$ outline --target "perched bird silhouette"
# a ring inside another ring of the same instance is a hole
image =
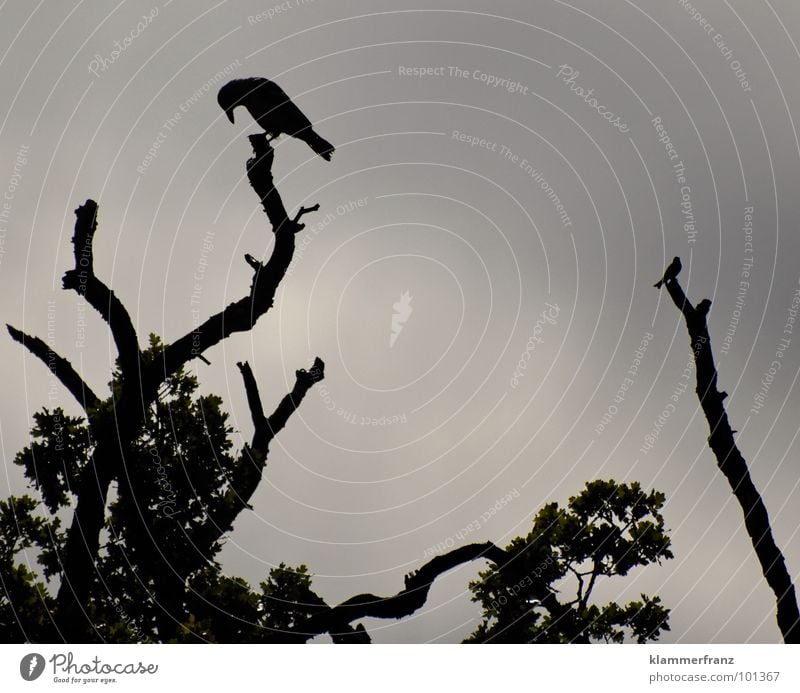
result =
[[[222,86],[218,93],[217,101],[230,121],[234,122],[233,110],[239,106],[244,106],[256,121],[273,140],[281,134],[287,134],[303,141],[309,145],[311,149],[323,158],[329,161],[336,148],[315,132],[310,121],[277,84],[265,78],[246,78],[233,80]]]
[[[682,269],[680,258],[676,256],[673,259],[670,265],[666,269],[662,279],[653,286],[660,289],[663,284],[668,283],[672,280],[675,279]]]

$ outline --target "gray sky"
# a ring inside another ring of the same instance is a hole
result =
[[[274,169],[287,208],[318,202],[275,307],[250,334],[230,338],[195,366],[204,390],[220,393],[244,439],[252,429],[235,361],[251,360],[267,406],[284,395],[296,370],[321,355],[328,371],[275,444],[251,513],[242,513],[223,555],[224,570],[257,582],[278,562],[309,564],[317,590],[332,603],[363,591],[394,593],[437,543],[506,540],[528,531],[533,513],[546,501],[564,501],[591,478],[637,481],[665,492],[675,559],[605,584],[597,598],[625,600],[656,592],[673,611],[665,642],[777,642],[772,602],[742,525],[741,514],[706,445],[707,429],[692,389],[679,393],[690,351],[679,313],[652,285],[673,255],[682,256],[689,297],[714,299],[709,321],[730,415],[793,575],[800,575],[798,442],[800,333],[784,333],[799,275],[795,189],[800,161],[797,127],[800,8],[791,0],[550,2],[505,1],[488,6],[476,0],[227,2],[197,1],[35,3],[12,0],[0,4],[0,178],[3,320],[48,339],[101,391],[115,352],[101,320],[59,286],[70,261],[73,210],[89,196],[101,204],[94,265],[128,306],[142,337],[153,331],[169,341],[192,329],[194,309],[203,318],[246,293],[251,275],[241,256],[268,252],[270,230],[244,175],[248,133],[259,130],[243,111],[231,127],[215,102],[220,77],[266,76],[277,80],[338,150],[329,165],[298,141],[281,139]],[[7,338],[0,339],[2,495],[25,487],[12,457],[25,444],[32,413],[43,405],[76,408],[40,364]],[[425,610],[402,622],[366,623],[376,642],[459,641],[478,624],[466,587],[482,566],[473,563],[437,581]],[[642,345],[647,348],[621,402],[613,401]],[[788,338],[776,378],[763,385],[783,338]],[[509,493],[513,500],[484,522],[480,517]],[[655,440],[647,439],[665,409],[668,417]],[[405,319],[390,346],[395,311]],[[454,537],[477,519],[478,528],[460,541]]]

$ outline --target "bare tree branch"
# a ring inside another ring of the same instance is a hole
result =
[[[93,264],[93,240],[97,227],[97,204],[89,198],[84,205],[75,210],[76,218],[75,230],[73,237],[75,268],[66,272],[62,280],[63,288],[73,290],[83,297],[101,316],[109,326],[117,348],[121,371],[127,380],[136,380],[138,376],[140,350],[137,335],[131,319],[125,307],[112,291],[95,275]]]
[[[60,633],[68,642],[85,642],[93,639],[91,624],[84,612],[95,578],[100,535],[105,522],[105,508],[111,481],[116,478],[121,482],[120,492],[130,491],[124,465],[131,446],[163,381],[193,357],[204,359],[203,352],[235,332],[249,330],[272,305],[276,291],[293,257],[296,232],[304,226],[299,222],[303,215],[318,208],[301,207],[293,219],[289,219],[278,192],[274,189],[271,169],[274,153],[263,134],[251,137],[256,156],[247,162],[248,176],[266,211],[275,232],[275,241],[270,259],[266,264],[252,264],[254,276],[249,295],[233,304],[163,350],[161,359],[139,371],[141,354],[136,333],[128,312],[113,292],[95,276],[93,264],[93,239],[97,226],[97,204],[90,200],[76,210],[76,224],[73,238],[75,267],[64,274],[62,287],[75,291],[89,302],[108,324],[117,347],[123,379],[121,389],[114,393],[113,407],[96,424],[97,433],[93,453],[83,470],[75,493],[77,501],[62,555],[61,582],[57,598],[56,622]],[[252,445],[244,450],[242,463],[230,490],[236,497],[227,509],[210,518],[209,536],[220,536],[229,529],[238,512],[246,506],[260,481],[271,439],[284,425],[312,385],[323,377],[323,364],[318,358],[310,372],[298,371],[295,386],[270,417],[265,418],[261,410]],[[12,333],[31,350],[43,354],[40,343],[27,340],[27,335]],[[64,360],[57,362],[69,382],[74,369]],[[73,394],[79,390],[77,381],[67,386]]]
[[[116,344],[123,381],[123,391],[117,400],[111,417],[101,421],[93,420],[93,427],[98,434],[95,447],[83,470],[75,493],[77,501],[61,558],[62,564],[61,583],[58,590],[56,620],[61,635],[69,642],[85,641],[91,638],[83,612],[94,580],[100,533],[105,522],[105,506],[111,481],[115,477],[141,417],[136,414],[143,409],[136,406],[139,382],[139,349],[138,338],[129,314],[119,299],[94,273],[93,258],[93,240],[97,227],[97,204],[90,199],[75,211],[76,221],[73,239],[75,268],[65,273],[62,282],[64,289],[76,291],[97,311],[108,325]]]
[[[275,634],[274,640],[285,642],[304,642],[323,633],[339,634],[348,632],[349,624],[364,617],[398,619],[411,615],[425,604],[432,584],[437,577],[461,564],[480,559],[487,559],[501,566],[506,565],[512,558],[507,552],[490,542],[481,544],[472,544],[460,547],[432,559],[417,571],[406,576],[404,589],[392,596],[381,597],[370,594],[363,594],[352,597],[336,606],[327,608],[312,616],[288,633]]]
[[[237,363],[243,379],[248,404],[255,429],[258,430],[263,429],[267,424],[267,420],[263,410],[262,404],[256,381],[249,363],[245,361]]]
[[[85,602],[93,576],[93,564],[99,548],[99,535],[105,520],[104,512],[108,489],[112,476],[111,465],[96,465],[95,461],[103,454],[95,449],[83,470],[76,490],[77,502],[67,536],[64,553],[60,558],[62,562],[61,580],[57,601],[59,607],[58,624],[64,640],[75,641],[85,638],[79,612]],[[88,416],[100,403],[99,399],[75,370],[69,361],[55,353],[41,339],[30,336],[8,324],[8,330],[12,338],[23,345],[46,365],[80,404]]]
[[[239,501],[246,505],[250,500],[260,481],[269,452],[269,445],[276,433],[284,427],[292,413],[296,410],[310,388],[324,378],[324,363],[317,356],[310,372],[303,369],[297,371],[295,383],[291,392],[284,397],[272,415],[265,417],[257,385],[248,362],[238,364],[243,378],[255,429],[251,444],[243,452],[240,464],[241,473],[230,491],[235,492]]]
[[[248,295],[229,305],[222,311],[210,317],[200,325],[165,348],[162,362],[153,365],[160,370],[155,376],[159,381],[174,372],[191,359],[198,357],[207,350],[234,333],[248,331],[254,326],[258,319],[272,307],[276,291],[292,260],[295,248],[295,234],[304,226],[299,220],[305,213],[318,210],[319,204],[309,208],[301,207],[293,219],[289,218],[280,195],[274,185],[272,170],[274,151],[263,134],[249,136],[255,156],[247,161],[247,172],[251,185],[258,195],[274,231],[274,244],[270,258],[265,265],[248,255],[244,258],[254,271],[253,281]]]
[[[77,372],[69,361],[56,353],[44,342],[40,338],[28,335],[10,325],[7,325],[8,332],[14,340],[26,347],[33,355],[43,362],[73,396],[87,414],[99,404],[100,400]]]
[[[717,389],[718,375],[713,356],[706,318],[711,302],[706,298],[695,307],[689,302],[676,277],[664,283],[673,302],[682,312],[690,338],[696,369],[696,392],[709,426],[709,445],[743,512],[745,525],[766,580],[775,595],[778,626],[786,643],[800,644],[800,617],[795,590],[784,556],[774,540],[770,519],[765,505],[751,478],[748,466],[736,444],[724,405],[726,394]]]
[[[274,632],[265,639],[269,642],[302,643],[328,632],[336,643],[370,642],[366,629],[361,634],[349,624],[363,618],[400,619],[411,615],[426,603],[431,586],[437,577],[460,565],[475,560],[484,559],[494,563],[497,571],[514,570],[514,562],[519,554],[512,554],[490,542],[479,544],[472,544],[457,548],[434,558],[419,569],[405,576],[405,588],[396,594],[388,597],[365,594],[354,596],[334,607],[323,606],[305,621],[288,631]],[[534,585],[534,593],[541,606],[546,609],[552,618],[570,638],[570,642],[578,643],[589,642],[588,635],[571,607],[559,602],[554,592],[546,584]]]
[[[219,538],[230,529],[239,513],[246,508],[250,508],[249,503],[261,480],[269,453],[269,445],[277,432],[283,428],[291,415],[296,410],[311,387],[324,378],[324,363],[318,357],[309,371],[303,369],[296,371],[296,380],[292,391],[285,396],[272,415],[265,417],[259,392],[252,370],[247,362],[237,363],[241,372],[255,429],[250,446],[245,446],[240,456],[236,469],[230,481],[230,486],[216,509],[209,512],[208,526]]]
[[[359,623],[354,627],[347,624],[341,632],[331,634],[334,644],[371,644],[371,638],[363,625]]]
[[[324,362],[317,356],[310,370],[303,369],[296,371],[296,382],[291,392],[284,397],[274,411],[268,418],[265,434],[268,438],[267,443],[285,426],[289,418],[298,407],[312,385],[324,379]]]

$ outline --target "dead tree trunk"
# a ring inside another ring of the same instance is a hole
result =
[[[765,579],[775,595],[777,622],[785,643],[800,644],[800,616],[794,586],[783,554],[775,542],[768,513],[762,498],[753,482],[746,462],[736,444],[724,404],[727,393],[719,391],[717,386],[718,376],[713,356],[706,318],[711,305],[710,300],[705,299],[696,306],[692,306],[678,282],[676,276],[665,276],[664,285],[677,308],[682,312],[689,335],[696,368],[696,393],[710,429],[708,441],[719,468],[726,478],[743,512],[745,526],[760,564]]]
[[[303,207],[290,219],[270,173],[275,153],[263,134],[249,137],[255,154],[247,163],[247,175],[275,232],[271,258],[265,264],[246,254],[245,260],[254,272],[249,293],[176,340],[164,346],[159,358],[146,363],[134,325],[124,305],[94,273],[92,244],[97,225],[97,204],[90,200],[76,210],[76,224],[73,238],[75,267],[64,275],[63,286],[82,295],[107,323],[117,346],[121,376],[120,385],[109,398],[101,401],[68,361],[53,352],[43,341],[8,325],[10,335],[48,366],[84,409],[94,449],[74,490],[77,501],[62,556],[55,620],[60,637],[67,642],[95,641],[92,624],[86,609],[96,583],[100,538],[106,519],[109,486],[117,479],[120,494],[137,495],[137,479],[126,461],[132,458],[131,446],[148,419],[148,412],[165,380],[194,358],[204,358],[204,352],[236,332],[247,332],[273,305],[274,297],[295,252],[295,234],[303,228],[300,218],[320,206]],[[305,642],[321,633],[330,633],[335,642],[370,642],[369,636],[361,623],[353,627],[351,622],[367,617],[399,619],[416,611],[425,604],[431,585],[439,575],[463,563],[485,558],[495,563],[500,571],[515,559],[491,543],[467,545],[435,558],[407,577],[404,589],[389,598],[362,593],[331,608],[318,596],[316,613],[290,631],[267,633],[266,642]],[[229,489],[216,508],[209,509],[205,541],[208,545],[230,530],[239,512],[246,508],[261,479],[272,438],[282,429],[312,386],[324,377],[324,363],[318,357],[310,370],[297,370],[295,384],[269,417],[265,415],[255,378],[247,362],[239,364],[255,429],[252,441],[242,452]],[[141,547],[154,553],[152,571],[171,579],[153,596],[166,602],[183,601],[179,590],[188,574],[203,564],[201,555],[184,561],[184,571],[179,575],[152,539],[150,545]],[[162,641],[180,632],[181,604],[171,613],[165,609],[157,626]],[[539,597],[555,618],[564,611],[553,593],[543,588]],[[141,536],[152,537],[148,517],[141,516]]]
[[[93,454],[83,469],[75,493],[77,500],[61,561],[61,582],[56,602],[55,624],[64,642],[94,641],[93,629],[86,609],[97,574],[96,566],[102,530],[105,524],[108,493],[112,480],[119,479],[122,492],[135,490],[127,481],[126,459],[131,458],[130,445],[144,424],[162,383],[192,359],[202,358],[205,351],[236,332],[249,331],[272,306],[275,294],[294,255],[296,233],[303,228],[301,216],[319,207],[302,208],[290,219],[274,183],[271,171],[275,153],[263,134],[249,137],[255,154],[247,163],[247,175],[264,208],[275,236],[271,256],[265,264],[244,256],[254,273],[249,293],[162,349],[162,358],[145,365],[136,331],[127,309],[110,288],[94,274],[93,241],[97,226],[97,204],[91,199],[77,209],[74,237],[74,267],[63,276],[63,288],[80,294],[106,321],[117,348],[122,387],[104,402],[99,399],[67,360],[56,354],[39,339],[8,325],[9,334],[45,363],[83,407],[94,446]],[[311,373],[298,372],[298,385],[263,426],[257,426],[255,445],[244,452],[242,466],[258,470],[258,476],[247,473],[248,499],[256,486],[265,462],[267,441],[281,428],[313,382],[322,378],[322,363],[318,358]],[[222,526],[228,528],[245,504],[237,506],[233,517],[225,517]],[[253,453],[262,456],[256,466],[249,457]],[[245,387],[251,385],[245,376]]]

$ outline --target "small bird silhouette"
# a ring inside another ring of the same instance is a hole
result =
[[[673,259],[670,265],[666,269],[662,279],[653,286],[660,289],[664,283],[668,283],[677,277],[682,268],[680,258],[676,256]]]
[[[265,78],[246,78],[233,80],[222,86],[218,94],[218,102],[230,121],[234,122],[233,110],[239,106],[244,106],[256,121],[273,140],[281,134],[286,134],[306,142],[314,152],[329,161],[336,148],[315,132],[310,121],[277,84]]]

